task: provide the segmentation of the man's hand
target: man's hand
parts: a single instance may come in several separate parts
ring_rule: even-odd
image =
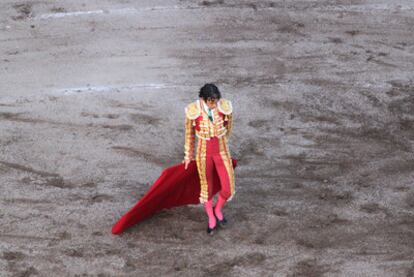
[[[185,170],[187,170],[188,166],[188,164],[192,161],[189,159],[185,159],[181,162],[185,164]]]

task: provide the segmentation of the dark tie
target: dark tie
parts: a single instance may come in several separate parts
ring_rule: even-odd
[[[208,111],[208,116],[211,122],[213,122],[212,111],[213,110],[209,108]]]

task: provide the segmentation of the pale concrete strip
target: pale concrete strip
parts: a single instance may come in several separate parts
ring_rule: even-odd
[[[168,84],[159,84],[149,83],[147,84],[135,84],[119,86],[104,85],[98,86],[86,86],[82,87],[64,88],[57,90],[58,95],[59,94],[68,95],[80,93],[108,92],[124,90],[130,90],[140,88],[162,89],[176,87],[181,87],[186,86],[188,85]]]
[[[168,11],[180,9],[193,9],[204,8],[202,7],[196,7],[164,6],[157,6],[153,7],[131,8],[114,9],[104,10],[104,9],[85,11],[66,12],[52,13],[42,14],[33,18],[36,19],[55,19],[67,17],[81,16],[90,15],[103,15],[107,14],[118,15],[132,14],[137,13],[151,11],[159,11],[161,10]]]
[[[353,5],[328,5],[321,7],[316,8],[315,10],[322,11],[335,11],[362,12],[367,13],[365,12],[380,11],[389,11],[410,10],[414,10],[414,4],[408,5],[399,4],[393,3],[395,4],[389,4],[382,3],[380,4],[375,4]]]

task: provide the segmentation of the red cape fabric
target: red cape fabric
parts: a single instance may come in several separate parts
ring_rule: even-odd
[[[160,176],[141,199],[112,226],[112,234],[117,234],[158,212],[164,209],[191,204],[199,204],[200,184],[196,163],[193,159],[188,166],[186,171],[183,163],[172,166],[163,170]],[[212,195],[215,195],[220,189],[220,181],[217,173],[215,170]],[[233,167],[237,167],[237,160],[232,159]]]

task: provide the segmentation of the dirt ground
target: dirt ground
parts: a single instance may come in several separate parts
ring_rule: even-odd
[[[24,1],[1,0],[0,8],[0,276],[200,276],[375,277],[414,276],[414,2],[410,0],[247,0],[173,1],[94,0]],[[197,99],[199,87],[208,82],[214,82],[234,106],[234,128],[229,147],[238,164],[236,171],[236,196],[223,208],[231,226],[212,237],[206,235],[207,217],[201,205],[191,205],[163,211],[117,236],[111,235],[111,227],[149,188],[164,168],[181,162],[183,155],[185,105]]]

